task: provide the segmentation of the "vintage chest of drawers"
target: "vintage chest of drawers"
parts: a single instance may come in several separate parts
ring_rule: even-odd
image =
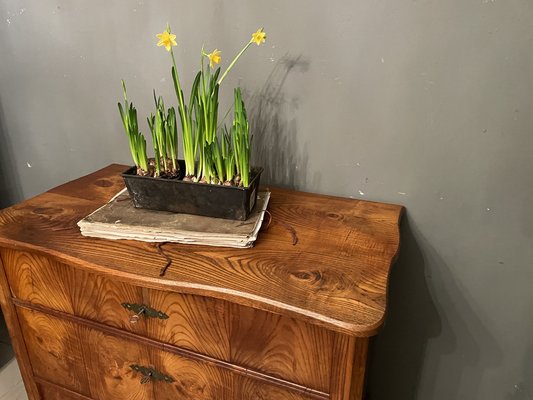
[[[388,274],[399,248],[399,222],[403,209],[398,206],[273,189],[269,209],[273,218],[253,249],[235,249],[173,244],[164,245],[164,254],[153,244],[131,241],[114,241],[82,237],[76,224],[80,219],[102,205],[123,187],[120,174],[126,167],[115,164],[0,212],[0,299],[28,395],[31,400],[123,400],[309,400],[313,399],[358,400],[362,395],[369,337],[377,333],[384,320]],[[163,277],[158,276],[161,268],[169,256],[173,262]]]

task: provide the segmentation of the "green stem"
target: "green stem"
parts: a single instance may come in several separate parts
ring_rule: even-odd
[[[170,50],[173,66],[173,79],[175,80],[176,92],[179,103],[179,112],[183,131],[184,153],[184,158],[186,162],[186,174],[191,176],[195,174],[195,162],[194,164],[195,154],[191,154],[192,136],[193,127],[191,122],[190,115],[188,116],[185,107],[181,85],[175,59],[172,48]]]
[[[228,110],[221,121],[218,124],[216,130],[217,128],[217,132],[218,130],[221,126],[229,114],[233,107],[233,105],[230,105],[229,109],[228,107]]]
[[[173,64],[176,77],[176,80],[178,88],[178,98],[180,105],[181,112],[184,113],[185,110],[184,105],[183,95],[178,72],[176,65],[176,63],[172,48],[171,49],[170,51],[171,55]]]
[[[240,57],[247,49],[253,42],[251,41],[245,45],[243,49],[241,50],[230,64],[224,73],[218,81],[217,83],[220,85],[221,83],[232,68],[236,62]]]

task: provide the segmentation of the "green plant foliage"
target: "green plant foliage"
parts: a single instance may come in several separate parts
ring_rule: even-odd
[[[178,169],[177,162],[177,137],[176,116],[175,109],[172,107],[165,112],[165,107],[163,99],[160,95],[157,99],[154,91],[154,100],[156,109],[155,114],[151,114],[147,119],[148,124],[151,131],[154,150],[155,168],[155,176],[161,176],[161,168],[165,174],[175,175]],[[168,160],[171,160],[172,166],[171,171],[168,165]]]
[[[119,101],[118,106],[119,110],[126,134],[127,135],[133,160],[137,168],[147,172],[148,170],[148,160],[146,150],[146,141],[143,135],[139,130],[137,116],[137,111],[133,104],[128,102],[126,87],[124,81],[122,80],[122,84],[124,96],[124,107]]]
[[[220,68],[214,68],[221,60],[221,52],[217,49],[207,55],[202,47],[201,56],[201,69],[196,75],[192,85],[188,104],[186,104],[173,50],[173,46],[177,46],[176,37],[167,25],[166,30],[157,36],[159,40],[157,45],[163,47],[171,54],[172,64],[171,73],[178,104],[178,112],[172,106],[166,110],[162,97],[157,98],[154,91],[155,113],[151,113],[147,120],[152,136],[154,151],[154,170],[149,172],[146,151],[146,140],[138,128],[136,109],[127,100],[125,86],[123,82],[125,103],[124,108],[119,102],[119,109],[130,144],[132,155],[137,168],[155,176],[175,176],[178,169],[177,160],[178,129],[176,115],[179,115],[183,141],[183,149],[185,165],[185,179],[209,183],[248,186],[250,178],[250,152],[251,146],[248,118],[240,87],[234,90],[234,118],[229,132],[225,125],[221,130],[218,118],[219,96],[220,85],[237,61],[252,44],[260,45],[265,42],[266,34],[262,28],[253,33],[251,38],[237,54],[222,75]],[[204,65],[207,58],[210,65]]]
[[[244,102],[242,98],[241,88],[234,88],[234,118],[231,132],[233,141],[235,160],[237,172],[240,176],[242,186],[248,186],[250,174],[250,167],[249,163],[250,159],[250,144],[249,125]]]

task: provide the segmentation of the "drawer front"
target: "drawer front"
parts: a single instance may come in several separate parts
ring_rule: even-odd
[[[306,400],[317,399],[302,392],[252,378],[234,368],[222,368],[218,365],[188,358],[93,328],[26,308],[18,308],[18,313],[33,368],[44,400],[61,398],[105,400],[176,400],[258,400]],[[62,390],[58,386],[65,388],[64,393],[71,397],[61,397]]]
[[[231,362],[252,369],[262,371],[270,375],[295,382],[311,388],[329,393],[332,362],[333,342],[333,333],[305,323],[274,314],[232,304],[231,313],[232,319],[231,342]]]
[[[86,396],[90,396],[90,387],[85,367],[84,352],[79,337],[79,331],[76,325],[70,322],[52,318],[48,315],[25,309],[18,309],[18,317],[34,375],[39,378],[62,386],[67,389]]]
[[[229,333],[227,303],[213,299],[197,296],[167,292],[143,288],[118,281],[109,276],[87,272],[39,255],[2,249],[2,258],[13,296],[33,304],[74,315],[127,331],[175,345],[203,354],[225,360],[229,359]],[[137,310],[124,308],[124,304],[147,306],[155,312],[165,313],[164,319],[150,317],[149,311],[138,314]]]
[[[109,276],[87,272],[39,255],[2,249],[2,258],[13,296],[36,305],[74,315],[182,348],[305,386],[323,392],[329,392],[332,363],[333,334],[327,330],[289,318],[211,298],[144,288],[117,281]],[[143,313],[131,320],[135,312],[122,307],[123,303],[144,305],[165,315],[165,319],[150,317]]]

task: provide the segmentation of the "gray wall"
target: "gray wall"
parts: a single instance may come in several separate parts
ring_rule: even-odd
[[[308,191],[404,204],[408,211],[402,230],[402,255],[392,274],[390,286],[390,312],[386,326],[374,343],[369,376],[370,399],[491,399],[520,400],[533,399],[533,212],[532,172],[533,168],[533,2],[526,0],[483,0],[237,1],[52,1],[0,0],[0,181],[2,206],[26,198],[113,162],[131,162],[115,103],[121,98],[120,78],[126,79],[130,95],[143,115],[150,111],[152,87],[173,100],[167,52],[155,46],[155,36],[169,21],[178,37],[177,61],[188,84],[197,66],[200,46],[222,49],[225,64],[257,27],[264,26],[269,36],[266,46],[252,47],[225,83],[224,100],[228,100],[233,85],[240,84],[246,89],[258,151],[255,159],[266,167],[267,181]]]

